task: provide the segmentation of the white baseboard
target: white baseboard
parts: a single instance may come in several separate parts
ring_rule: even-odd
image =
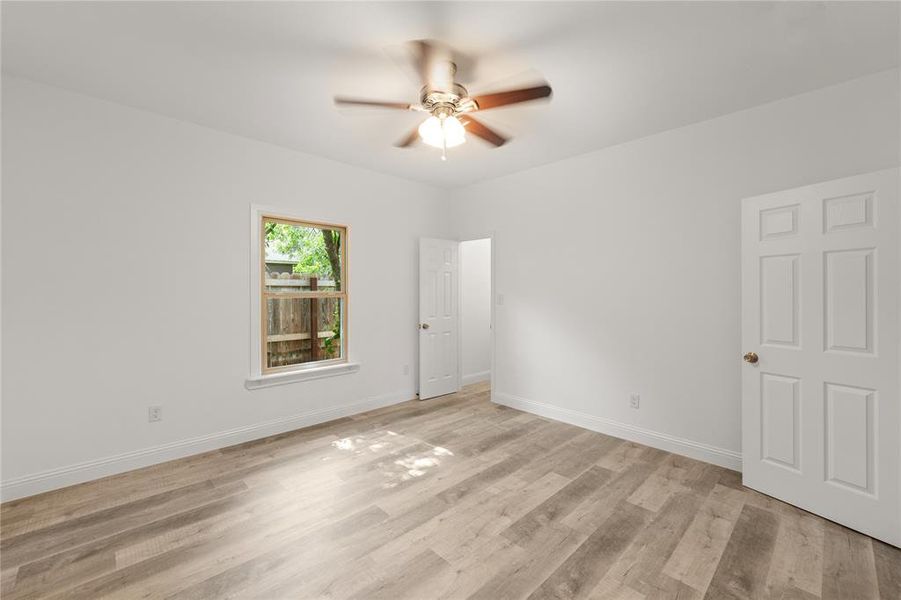
[[[0,485],[0,498],[4,502],[164,462],[274,435],[387,406],[415,398],[415,391],[409,390],[374,397],[354,403],[317,410],[206,435],[57,468],[4,481]]]
[[[741,471],[741,453],[709,445],[592,415],[586,413],[531,400],[500,392],[495,392],[492,399],[499,404],[587,429],[656,448],[731,469]]]
[[[468,385],[484,381],[490,380],[491,373],[489,369],[485,371],[468,374],[462,376],[461,381],[462,385]]]

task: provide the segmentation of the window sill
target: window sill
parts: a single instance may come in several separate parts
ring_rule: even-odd
[[[251,390],[330,377],[354,373],[360,370],[360,362],[349,362],[338,364],[311,368],[288,372],[253,376],[246,379],[245,386],[248,390]]]

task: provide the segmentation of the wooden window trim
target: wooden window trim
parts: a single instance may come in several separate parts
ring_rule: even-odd
[[[263,298],[289,299],[316,298],[346,298],[346,292],[269,292],[263,291]]]
[[[349,362],[348,353],[349,324],[348,269],[347,257],[349,233],[349,227],[344,225],[291,218],[262,211],[259,215],[258,243],[259,261],[259,294],[260,328],[259,332],[260,356],[260,373],[265,376],[273,374],[309,371],[322,367],[345,364]],[[265,227],[267,222],[303,227],[339,231],[341,236],[340,261],[341,259],[340,291],[330,292],[307,291],[303,292],[266,292],[265,246],[266,242]],[[267,367],[268,312],[266,300],[271,298],[284,299],[317,298],[340,298],[342,307],[341,324],[341,357],[291,365]]]

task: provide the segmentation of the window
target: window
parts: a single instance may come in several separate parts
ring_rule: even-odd
[[[266,214],[260,215],[260,373],[264,375],[287,372],[347,362],[347,293],[346,289],[347,257],[347,230],[345,226],[300,221]]]

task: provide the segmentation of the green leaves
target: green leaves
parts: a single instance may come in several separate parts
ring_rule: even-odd
[[[329,250],[337,246],[338,232],[309,227],[303,227],[279,223],[268,222],[266,226],[266,246],[276,252],[290,257],[298,261],[294,268],[294,273],[307,273],[317,275],[321,278],[336,279]],[[326,245],[326,235],[329,239],[329,249]],[[333,252],[335,259],[338,255]]]

